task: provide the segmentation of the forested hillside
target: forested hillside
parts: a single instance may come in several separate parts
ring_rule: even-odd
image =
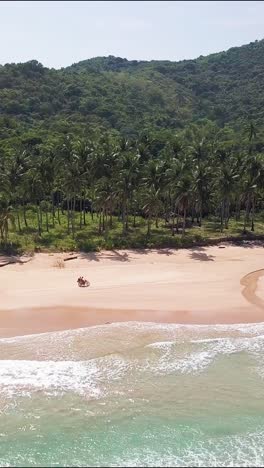
[[[264,59],[264,40],[225,52],[178,63],[156,61],[148,62],[129,61],[113,57],[91,59],[60,70],[49,70],[36,61],[20,64],[8,64],[0,69],[0,250],[69,249],[93,250],[98,248],[179,246],[220,239],[231,236],[264,236],[263,202],[264,198]]]
[[[202,119],[212,120],[220,126],[227,124],[240,129],[243,120],[249,117],[254,119],[259,128],[264,128],[264,40],[205,57],[178,62],[160,61],[129,61],[125,59],[113,57],[100,57],[84,61],[60,70],[46,68],[36,61],[18,64],[7,64],[0,67],[0,139],[23,137],[28,133],[38,135],[73,132],[80,135],[86,134],[94,129],[98,130],[105,128],[129,137],[136,137],[141,131],[167,129],[178,130]]]

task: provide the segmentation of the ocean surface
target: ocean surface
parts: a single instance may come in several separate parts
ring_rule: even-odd
[[[7,466],[244,466],[264,466],[264,324],[224,326],[193,326],[129,323],[122,323],[69,331],[48,333],[0,340],[0,466]]]

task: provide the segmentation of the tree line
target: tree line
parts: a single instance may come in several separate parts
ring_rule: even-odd
[[[0,150],[0,241],[7,242],[11,223],[19,234],[28,224],[28,209],[34,210],[38,236],[60,224],[62,213],[67,216],[67,231],[75,239],[76,231],[85,227],[89,215],[98,222],[98,233],[102,235],[112,229],[114,219],[121,220],[123,237],[136,226],[136,217],[141,216],[146,221],[146,234],[150,237],[152,228],[163,221],[171,231],[171,235],[185,235],[187,229],[194,224],[202,226],[204,218],[212,215],[218,217],[220,230],[228,229],[230,218],[243,219],[244,231],[254,231],[255,214],[263,209],[264,179],[264,158],[263,145],[252,122],[247,123],[243,131],[237,132],[227,127],[221,128],[210,122],[200,125],[194,124],[179,133],[165,133],[162,138],[150,132],[135,139],[128,139],[105,132],[94,139],[61,134],[55,141],[46,141],[36,139],[26,146],[16,144],[11,148]]]

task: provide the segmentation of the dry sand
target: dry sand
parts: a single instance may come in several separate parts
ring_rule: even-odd
[[[79,254],[77,259],[64,262],[65,269],[56,267],[57,260],[64,257],[59,254],[36,254],[30,262],[6,265],[0,269],[0,336],[10,336],[81,327],[109,322],[130,320],[200,324],[209,323],[243,323],[264,321],[264,259],[264,250],[262,246],[248,246],[203,247],[177,251],[168,249],[139,251],[104,251],[99,253]],[[89,288],[78,288],[76,281],[79,275],[85,276],[91,283]]]

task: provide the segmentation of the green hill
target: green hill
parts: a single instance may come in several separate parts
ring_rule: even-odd
[[[224,238],[263,235],[264,143],[264,41],[257,41],[248,45],[205,57],[175,63],[167,61],[131,61],[113,56],[93,58],[59,70],[49,69],[34,60],[26,63],[10,64],[0,67],[0,252],[42,249],[91,250],[105,248],[180,246],[217,241]]]
[[[112,56],[89,59],[59,70],[49,69],[34,60],[30,62],[0,66],[0,136],[2,140],[39,133],[45,135],[56,132],[65,133],[70,130],[81,134],[94,129],[106,128],[130,136],[135,136],[144,129],[181,129],[190,123],[205,119],[214,121],[221,126],[228,124],[239,127],[243,118],[251,115],[259,127],[264,127],[264,39],[241,47],[232,48],[227,51],[180,62],[160,61],[132,61]]]

